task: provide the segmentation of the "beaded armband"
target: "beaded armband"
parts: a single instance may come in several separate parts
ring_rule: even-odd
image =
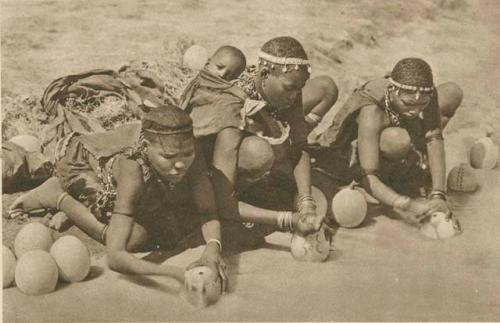
[[[207,245],[211,242],[215,242],[218,246],[220,252],[222,252],[222,244],[220,240],[213,238],[209,239],[206,243]]]
[[[306,122],[312,125],[317,125],[322,121],[322,117],[312,112],[305,116],[305,118]]]
[[[433,141],[440,140],[444,140],[442,133],[439,131],[426,136],[425,139],[425,141],[427,144]]]
[[[360,178],[363,178],[369,175],[373,175],[374,176],[379,177],[379,175],[378,170],[374,169],[368,169],[360,168]]]

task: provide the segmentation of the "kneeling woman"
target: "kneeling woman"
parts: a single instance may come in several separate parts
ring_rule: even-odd
[[[220,225],[216,215],[215,199],[202,154],[196,154],[191,118],[177,107],[161,106],[144,115],[141,124],[126,125],[108,132],[85,135],[73,134],[61,139],[56,150],[56,167],[59,184],[52,179],[44,185],[60,185],[66,193],[59,195],[56,207],[64,212],[81,229],[106,245],[110,268],[117,271],[139,274],[164,274],[164,269],[159,265],[139,259],[130,254],[152,246],[160,246],[164,248],[175,248],[186,235],[201,225],[203,236],[207,244],[201,259],[195,263],[209,266],[225,280],[225,266],[221,258]]]
[[[354,179],[361,183],[375,198],[384,204],[407,212],[402,212],[409,222],[418,224],[429,215],[437,211],[449,213],[445,190],[445,158],[442,131],[442,127],[454,114],[462,99],[462,91],[455,83],[447,83],[435,88],[431,68],[424,60],[416,58],[405,58],[398,62],[389,77],[368,82],[354,92],[335,116],[332,126],[323,133],[319,140],[320,145],[329,147],[326,151],[320,150],[315,154],[320,168],[324,168],[334,175],[347,183]],[[406,136],[408,141],[404,156],[397,156],[400,151],[384,151],[385,147],[397,146],[398,141],[404,141]],[[381,142],[381,136],[385,140],[392,137],[392,142]],[[386,128],[396,127],[401,130],[392,131]],[[428,198],[418,200],[423,195]]]

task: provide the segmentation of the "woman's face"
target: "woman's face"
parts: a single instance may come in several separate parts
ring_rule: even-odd
[[[261,84],[260,91],[259,91],[263,98],[278,109],[286,109],[291,107],[296,101],[301,93],[301,91],[309,77],[309,73],[302,69],[294,70],[284,73],[273,73],[267,68],[263,68],[260,72]],[[282,68],[278,66],[277,68]]]
[[[146,152],[147,157],[151,165],[163,179],[173,183],[179,182],[184,176],[194,160],[195,155],[194,144],[194,138],[192,135],[180,134],[178,135],[168,135],[158,136],[152,141],[148,145]]]
[[[432,92],[420,92],[402,89],[391,91],[391,101],[393,105],[396,109],[403,117],[411,119],[417,117],[429,104],[431,100],[432,96]]]

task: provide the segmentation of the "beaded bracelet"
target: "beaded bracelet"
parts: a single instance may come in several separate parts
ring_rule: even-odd
[[[277,226],[282,230],[286,230],[293,231],[292,216],[292,212],[286,211],[280,211],[277,218]]]
[[[305,201],[310,201],[314,202],[314,198],[310,195],[304,195],[300,197],[299,196],[298,203],[301,203]]]
[[[425,137],[425,141],[427,144],[433,141],[439,140],[440,141],[444,140],[443,136],[441,132],[437,133],[434,133]]]
[[[300,197],[297,202],[297,208],[300,213],[304,207],[311,207],[315,209],[316,209],[316,202],[312,196],[310,195],[304,195]]]
[[[306,123],[307,122],[313,125],[317,125],[322,121],[322,117],[312,112],[305,116]]]
[[[445,201],[447,200],[447,195],[445,191],[441,190],[432,190],[430,194],[429,195],[429,199],[441,199]]]
[[[222,245],[220,240],[213,238],[209,239],[206,243],[207,245],[211,242],[215,242],[218,246],[219,247],[219,251],[222,252]]]
[[[70,195],[66,192],[62,192],[64,193],[60,194],[57,200],[56,205],[56,209],[59,210],[60,210],[60,206],[62,202],[64,199],[65,198]]]
[[[375,177],[379,178],[379,173],[377,169],[368,169],[360,168],[360,179],[364,179],[363,178],[368,176],[369,175],[375,176]]]

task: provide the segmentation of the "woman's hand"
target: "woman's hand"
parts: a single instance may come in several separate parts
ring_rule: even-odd
[[[316,232],[320,229],[324,219],[324,216],[318,216],[315,211],[314,212],[302,213],[294,213],[292,216],[292,224],[294,229],[300,234],[304,236],[308,235],[308,234]]]
[[[430,215],[431,207],[428,200],[404,198],[405,200],[399,203],[399,202],[395,203],[394,210],[399,214],[406,220],[412,224],[417,225],[421,225],[424,220]]]
[[[319,230],[324,219],[324,216],[318,216],[316,212],[316,203],[312,197],[308,195],[299,198],[297,205],[298,213],[294,213],[292,216],[292,224],[294,229],[300,234],[304,236],[311,233],[316,232]]]
[[[442,212],[446,214],[450,213],[451,211],[448,204],[445,200],[438,198],[432,198],[427,201],[429,208],[428,214],[431,215],[436,212]]]
[[[219,246],[215,243],[209,243],[205,248],[204,252],[198,260],[190,264],[186,269],[187,270],[200,266],[206,266],[216,273],[218,273],[218,275],[221,279],[222,285],[222,292],[226,291],[227,287],[227,266],[223,260]]]

